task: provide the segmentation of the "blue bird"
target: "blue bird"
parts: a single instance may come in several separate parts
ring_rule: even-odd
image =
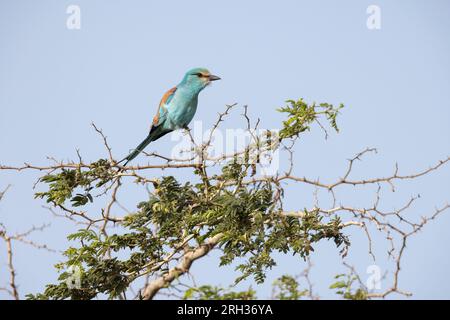
[[[193,118],[196,112],[198,103],[198,96],[201,91],[213,81],[220,80],[221,78],[211,74],[206,68],[194,68],[187,72],[180,83],[175,87],[167,91],[163,96],[158,107],[157,112],[153,119],[149,134],[129,155],[117,163],[125,162],[123,166],[125,166],[132,160],[138,156],[150,142],[157,140],[168,133],[181,128],[186,128]]]

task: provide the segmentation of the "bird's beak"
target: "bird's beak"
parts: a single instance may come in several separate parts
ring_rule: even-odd
[[[221,80],[221,78],[217,76],[213,75],[209,75],[209,81],[212,81]]]

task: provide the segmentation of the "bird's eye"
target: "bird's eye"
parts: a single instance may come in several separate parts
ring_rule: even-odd
[[[199,77],[203,77],[205,76],[201,73],[197,73],[194,75],[197,75]]]

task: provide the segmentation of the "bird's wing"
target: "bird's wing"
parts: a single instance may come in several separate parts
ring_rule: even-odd
[[[166,107],[170,102],[173,97],[175,92],[178,89],[175,87],[167,91],[163,96],[159,104],[156,115],[154,117],[152,123],[152,127],[155,127],[161,124],[164,120],[165,119],[167,110]]]

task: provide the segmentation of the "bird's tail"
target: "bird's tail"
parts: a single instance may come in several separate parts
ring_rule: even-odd
[[[122,165],[125,166],[128,164],[128,163],[139,155],[149,143],[153,141],[154,136],[151,131],[146,138],[126,157],[118,162],[118,164],[122,163],[124,161],[126,162]]]

